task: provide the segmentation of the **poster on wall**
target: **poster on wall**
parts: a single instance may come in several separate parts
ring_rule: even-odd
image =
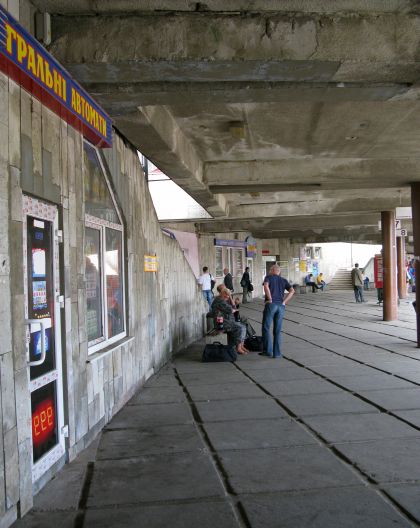
[[[300,260],[299,265],[299,270],[304,273],[306,272],[306,260]]]
[[[158,263],[157,256],[145,255],[144,258],[144,271],[147,272],[157,272],[158,268]]]

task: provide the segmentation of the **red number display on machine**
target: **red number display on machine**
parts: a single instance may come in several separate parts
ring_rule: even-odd
[[[44,443],[55,431],[55,415],[54,402],[51,398],[47,398],[39,403],[32,414],[32,434],[34,447],[36,447]]]

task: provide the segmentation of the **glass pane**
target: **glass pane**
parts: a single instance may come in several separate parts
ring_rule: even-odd
[[[58,443],[57,426],[56,395],[56,382],[54,381],[31,393],[32,430],[33,450],[33,462],[35,463]]]
[[[231,251],[233,251],[234,259],[234,264],[233,262],[234,268],[234,276],[239,277],[239,279],[242,275],[244,270],[243,261],[243,250],[241,249],[235,249]]]
[[[50,371],[55,369],[54,330],[54,297],[53,274],[52,226],[51,222],[33,217],[27,216],[27,252],[28,258],[27,262],[28,276],[28,315],[30,319],[42,319],[45,326],[45,337],[44,344],[46,351],[46,358],[43,364],[30,367],[30,379],[32,380]],[[31,361],[40,360],[42,350],[41,327],[36,324],[31,324],[30,331],[29,353]]]
[[[85,212],[90,215],[97,217],[116,224],[121,223],[118,217],[107,183],[103,174],[103,170],[98,158],[98,155],[95,148],[84,142],[84,180],[85,202]]]
[[[223,256],[222,249],[221,247],[217,247],[215,248],[216,254],[215,253],[216,260],[215,258],[216,262],[215,276],[218,277],[223,277]]]
[[[92,341],[103,336],[102,315],[101,275],[101,270],[100,231],[87,227],[85,229],[85,272],[86,286],[87,308],[87,327],[88,341]]]
[[[123,294],[122,269],[122,232],[107,228],[106,233],[105,268],[108,318],[108,338],[112,337],[121,333],[124,331],[124,317]]]

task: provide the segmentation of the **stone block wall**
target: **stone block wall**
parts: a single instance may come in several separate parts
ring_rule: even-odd
[[[57,206],[64,240],[60,247],[60,270],[61,292],[65,299],[62,314],[63,371],[65,423],[69,425],[69,437],[67,441],[67,457],[71,459],[92,440],[99,431],[153,372],[157,371],[170,358],[172,353],[203,335],[203,315],[206,309],[194,276],[177,242],[162,234],[136,151],[115,133],[113,147],[100,152],[125,222],[127,302],[127,337],[103,351],[89,355],[87,342],[84,238],[83,165],[83,139],[80,134],[0,72],[0,403],[0,527],[9,526],[17,516],[30,510],[35,487],[32,482],[32,458],[31,415],[24,318],[23,224],[22,195],[28,194]],[[26,1],[0,0],[1,4],[17,18],[23,13],[29,30],[31,5]],[[159,269],[157,273],[144,273],[144,254],[158,255]],[[43,482],[57,469],[57,465],[46,476]]]

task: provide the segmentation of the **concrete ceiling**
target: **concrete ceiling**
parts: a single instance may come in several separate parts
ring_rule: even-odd
[[[203,205],[215,219],[199,221],[202,232],[250,231],[261,238],[284,237],[308,241],[351,240],[378,241],[380,211],[410,204],[409,182],[420,181],[420,5],[415,0],[270,0],[209,0],[201,3],[184,0],[100,0],[33,0],[34,5],[53,14],[51,51],[97,99],[114,119],[115,126],[142,152]]]

